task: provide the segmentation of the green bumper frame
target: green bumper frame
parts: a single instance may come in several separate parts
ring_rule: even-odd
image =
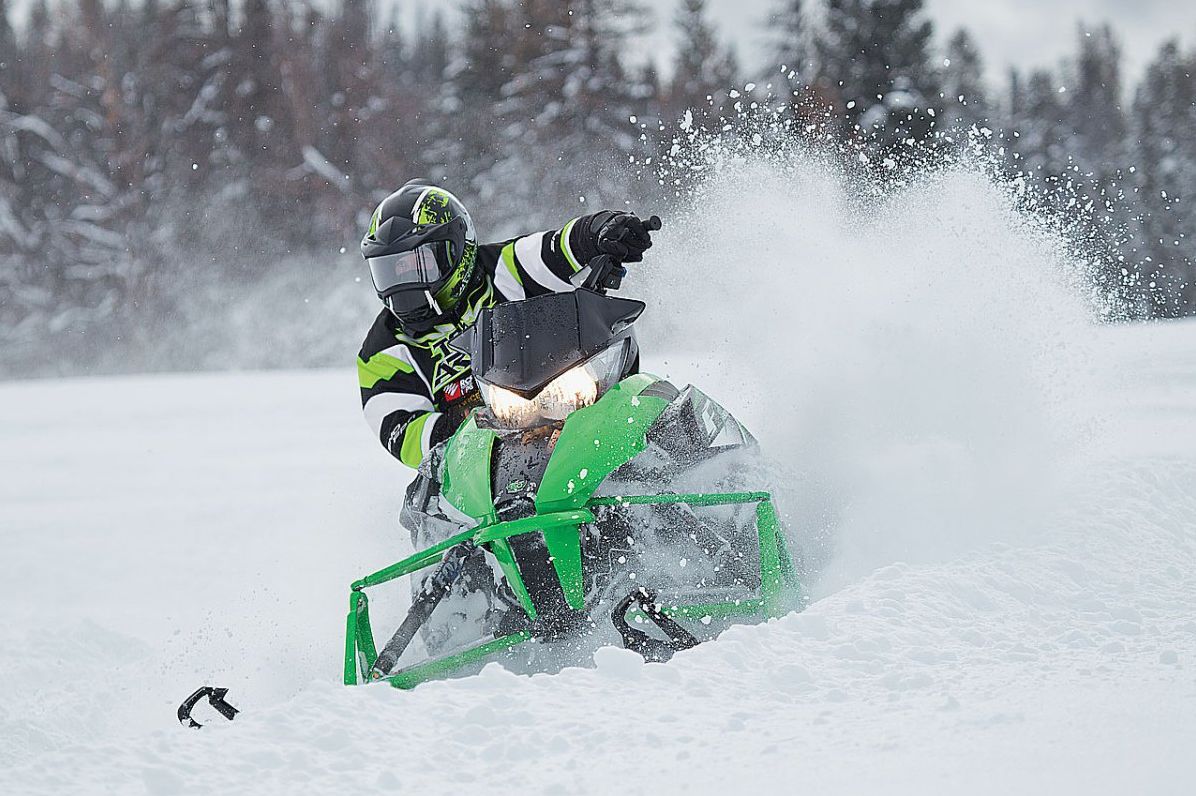
[[[365,590],[440,563],[448,548],[470,539],[495,557],[530,620],[536,615],[507,540],[533,531],[543,533],[568,602],[576,609],[584,609],[579,528],[595,519],[591,509],[598,507],[667,504],[710,506],[756,503],[756,527],[759,539],[761,587],[758,597],[735,601],[665,606],[663,612],[676,618],[752,616],[777,617],[801,602],[800,585],[769,492],[737,492],[731,493],[679,494],[591,498],[583,508],[541,514],[517,520],[478,525],[352,583],[346,624],[344,684],[357,685],[371,669],[377,656]],[[531,639],[531,633],[522,631],[480,643],[438,659],[430,660],[381,678],[397,688],[409,689],[428,680],[449,675],[460,669]]]

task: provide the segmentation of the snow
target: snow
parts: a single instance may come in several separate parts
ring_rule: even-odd
[[[666,664],[648,664],[623,649],[600,650],[592,667],[524,678],[492,665],[475,677],[423,685],[411,692],[340,686],[348,582],[408,552],[395,520],[407,476],[368,434],[351,370],[33,381],[0,385],[0,516],[5,546],[0,584],[0,793],[339,793],[357,790],[432,794],[470,788],[489,793],[693,792],[1181,794],[1196,787],[1196,419],[1196,323],[1098,328],[1058,290],[1023,276],[1054,263],[1050,242],[1019,225],[983,187],[954,175],[858,220],[837,189],[803,173],[799,191],[760,207],[710,200],[718,229],[682,219],[660,259],[687,265],[670,272],[645,263],[644,284],[709,312],[644,319],[645,366],[700,385],[744,420],[780,460],[785,516],[817,571],[810,608],[760,626],[738,627]],[[789,263],[798,292],[714,278],[748,244],[766,267]],[[175,706],[200,684],[224,686],[241,714],[230,724],[201,704],[198,732],[177,725]],[[728,305],[784,327],[765,335],[721,321]],[[744,173],[756,196],[786,193],[765,175]],[[761,228],[788,231],[761,241]]]
[[[1139,387],[1118,393],[1126,408],[1116,439],[1136,439],[1137,452],[1103,465],[1085,494],[1038,539],[1023,545],[987,544],[933,565],[889,562],[815,602],[807,611],[762,626],[737,628],[663,666],[613,648],[596,655],[596,668],[523,679],[492,666],[473,679],[425,685],[410,693],[338,685],[346,584],[402,552],[392,516],[403,482],[361,425],[349,371],[34,382],[0,387],[0,525],[6,529],[0,788],[7,792],[281,792],[342,792],[352,787],[434,792],[474,782],[496,792],[676,791],[684,787],[710,792],[784,786],[823,792],[966,790],[970,792],[1180,793],[1196,784],[1196,767],[1187,751],[1196,737],[1196,511],[1196,324],[1105,331],[1121,350],[1153,353],[1131,366]],[[244,711],[232,725],[197,708],[206,729],[188,732],[175,723],[173,708],[194,687],[207,682],[231,687],[229,701]]]

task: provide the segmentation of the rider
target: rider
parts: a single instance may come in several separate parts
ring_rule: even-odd
[[[624,262],[639,262],[652,243],[644,223],[632,213],[605,210],[570,220],[562,229],[523,236],[502,242],[478,245],[473,221],[462,203],[450,192],[423,180],[412,180],[385,199],[376,209],[361,245],[377,294],[385,305],[370,328],[357,360],[365,419],[386,449],[406,465],[416,469],[427,451],[453,434],[481,398],[467,356],[448,347],[447,342],[472,323],[482,309],[501,302],[575,289],[569,279],[600,253],[610,254]]]

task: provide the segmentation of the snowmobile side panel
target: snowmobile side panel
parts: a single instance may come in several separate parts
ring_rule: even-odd
[[[645,434],[650,426],[669,404],[665,399],[640,394],[660,379],[647,374],[636,374],[625,379],[613,387],[593,405],[574,412],[567,418],[540,485],[535,500],[537,511],[557,511],[584,506],[597,487],[615,470],[645,448]]]
[[[492,523],[496,520],[490,475],[493,449],[497,434],[492,430],[478,427],[475,415],[471,415],[456,432],[448,445],[444,461],[443,494],[456,510],[482,523]]]
[[[549,555],[568,605],[576,611],[583,611],[585,607],[585,592],[580,537],[577,526],[545,529],[543,535]]]

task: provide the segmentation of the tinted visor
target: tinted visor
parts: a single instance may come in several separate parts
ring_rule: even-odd
[[[399,288],[429,288],[449,276],[453,267],[451,244],[447,241],[438,241],[421,245],[410,251],[373,257],[367,260],[376,292],[381,296]]]

